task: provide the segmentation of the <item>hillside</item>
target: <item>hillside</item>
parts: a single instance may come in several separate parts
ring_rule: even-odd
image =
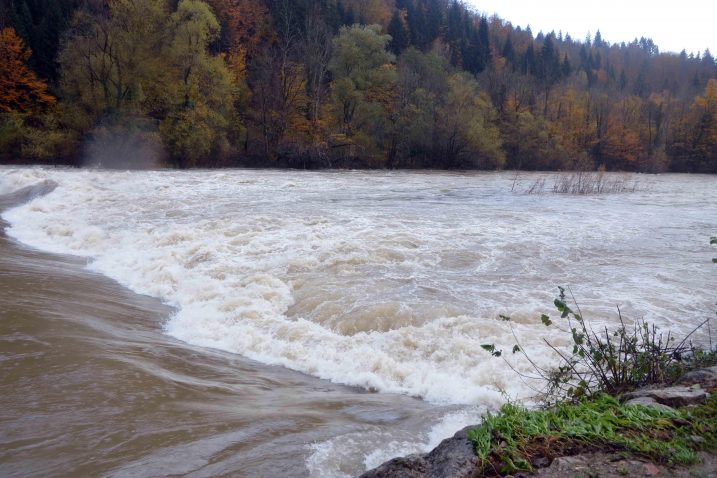
[[[603,167],[609,170],[717,172],[717,63],[708,50],[699,55],[663,53],[648,37],[613,45],[599,35],[581,40],[553,32],[536,33],[513,27],[508,20],[486,17],[453,0],[91,0],[10,0],[1,7],[0,161],[9,162],[58,162],[70,164],[104,164],[115,160],[96,155],[147,158],[147,163],[180,167],[253,166],[312,168],[341,167],[485,169],[587,169]]]

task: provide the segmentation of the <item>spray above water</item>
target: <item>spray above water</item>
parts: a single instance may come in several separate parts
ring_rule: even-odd
[[[82,159],[82,166],[92,168],[119,170],[146,170],[157,169],[166,163],[166,154],[163,147],[156,122],[150,119],[137,116],[122,115],[107,118],[99,123],[88,135],[83,148]]]

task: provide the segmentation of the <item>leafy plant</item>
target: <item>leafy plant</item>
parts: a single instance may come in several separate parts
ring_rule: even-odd
[[[506,361],[521,377],[541,381],[545,386],[540,392],[547,403],[557,402],[565,398],[576,400],[602,393],[606,393],[614,396],[651,383],[673,382],[687,370],[713,363],[715,359],[715,353],[701,351],[689,341],[692,335],[709,321],[704,321],[677,344],[671,332],[663,333],[655,326],[642,319],[637,320],[632,326],[626,324],[618,307],[619,327],[612,331],[606,327],[597,332],[588,324],[573,297],[569,302],[561,286],[559,297],[555,299],[554,304],[564,322],[559,326],[546,314],[541,315],[541,322],[547,327],[558,327],[570,336],[572,347],[566,350],[555,346],[545,339],[546,344],[559,358],[558,366],[548,370],[537,365],[525,351],[514,334],[516,343],[513,347],[513,353],[523,353],[534,369],[536,375],[527,375],[519,372]],[[502,357],[503,353],[492,344],[485,344],[481,347],[496,357]],[[501,316],[502,320],[510,321],[509,317]]]

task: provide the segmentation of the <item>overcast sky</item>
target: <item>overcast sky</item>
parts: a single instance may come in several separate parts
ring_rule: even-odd
[[[713,55],[717,52],[717,3],[713,0],[682,0],[678,1],[644,0],[608,0],[585,2],[570,0],[466,0],[468,4],[473,5],[477,10],[490,16],[494,13],[516,26],[530,26],[535,35],[540,31],[547,33],[553,30],[568,33],[575,39],[584,39],[588,32],[594,33],[599,29],[604,40],[614,43],[625,42],[644,36],[653,39],[661,51],[679,52],[683,49],[697,53],[709,48]]]

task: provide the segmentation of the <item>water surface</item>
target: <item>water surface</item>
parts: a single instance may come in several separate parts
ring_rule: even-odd
[[[712,176],[636,176],[642,187],[635,193],[583,197],[515,194],[512,174],[474,174],[357,172],[323,173],[259,171],[121,172],[0,168],[0,195],[49,180],[57,188],[3,214],[9,238],[2,239],[2,344],[0,473],[12,475],[207,476],[337,476],[355,474],[393,454],[423,450],[511,396],[526,397],[533,393],[502,361],[489,358],[479,344],[513,345],[512,330],[498,315],[512,315],[521,344],[541,363],[550,363],[541,339],[561,340],[561,336],[539,324],[539,314],[550,310],[557,285],[571,286],[585,313],[597,322],[614,322],[616,304],[627,317],[641,316],[684,333],[712,313],[716,283],[708,240],[717,228],[717,193]],[[516,190],[525,190],[539,175],[523,175]],[[529,370],[518,357],[509,357],[516,367]]]

